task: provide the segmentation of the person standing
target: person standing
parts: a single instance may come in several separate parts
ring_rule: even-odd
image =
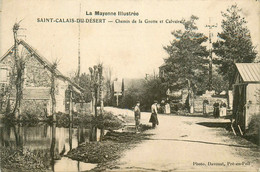
[[[170,114],[170,106],[169,102],[166,102],[165,108],[165,112],[166,114]]]
[[[152,127],[155,128],[156,125],[159,125],[159,122],[157,116],[158,112],[157,109],[157,103],[159,103],[155,100],[151,107],[151,113],[153,114],[151,114],[149,122],[152,123]]]
[[[138,100],[134,109],[135,121],[136,131],[139,131],[140,122],[141,114],[140,107],[140,103]]]
[[[161,108],[161,113],[165,113],[165,101],[164,98],[161,102],[160,106]]]
[[[214,109],[213,114],[215,118],[219,118],[220,113],[219,109],[219,105],[218,100],[213,104]]]
[[[223,101],[221,101],[220,108],[220,116],[226,116],[226,103]]]

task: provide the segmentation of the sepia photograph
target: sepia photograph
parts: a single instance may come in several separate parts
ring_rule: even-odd
[[[260,0],[254,0],[117,0],[0,0],[0,172],[99,172],[103,171],[120,172],[148,172],[152,171],[211,172],[260,172],[260,31]]]

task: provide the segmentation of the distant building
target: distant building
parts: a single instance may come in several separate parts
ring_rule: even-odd
[[[249,122],[250,124],[251,116],[254,114],[256,114],[260,112],[260,104],[259,106],[260,100],[260,63],[237,63],[236,66],[236,74],[234,79],[233,92],[233,119],[235,120],[235,124],[240,126],[243,130],[247,129]]]
[[[166,64],[164,64],[160,66],[159,69],[159,76],[160,78],[164,78],[165,76],[165,72]]]
[[[18,50],[19,56],[23,56],[25,63],[23,93],[23,100],[22,109],[30,107],[41,107],[41,113],[46,113],[50,114],[51,106],[51,98],[50,94],[51,82],[50,80],[51,76],[51,63],[28,44],[23,40],[18,41]],[[0,58],[0,87],[3,93],[7,91],[10,93],[10,97],[11,103],[14,103],[16,91],[15,88],[15,74],[11,74],[15,72],[14,67],[14,45]],[[56,69],[55,71],[56,81],[56,111],[66,113],[69,109],[69,88],[71,88],[75,94],[80,94],[84,90],[76,84],[67,77],[63,75],[60,71]],[[10,90],[4,90],[9,87]]]

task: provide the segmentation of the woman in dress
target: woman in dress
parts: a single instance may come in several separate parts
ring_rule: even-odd
[[[170,114],[170,106],[169,102],[166,102],[165,108],[165,112],[166,114]]]
[[[159,122],[157,116],[158,113],[157,108],[157,103],[159,103],[155,100],[151,107],[151,114],[152,112],[149,122],[152,123],[152,127],[155,128],[156,125],[159,125]]]

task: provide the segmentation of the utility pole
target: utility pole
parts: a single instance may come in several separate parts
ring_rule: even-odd
[[[209,87],[209,91],[212,91],[213,90],[212,81],[212,39],[211,41],[212,35],[211,30],[215,27],[217,27],[217,24],[213,25],[212,23],[211,25],[211,19],[209,16],[209,24],[208,24],[204,27],[208,27],[209,29],[209,84],[208,82]]]
[[[78,65],[77,78],[79,83],[80,71],[80,65],[81,67],[80,62],[80,30],[81,32],[80,27],[80,23],[79,21],[78,28]],[[81,5],[80,3],[79,13],[79,17],[80,17],[81,9]]]

